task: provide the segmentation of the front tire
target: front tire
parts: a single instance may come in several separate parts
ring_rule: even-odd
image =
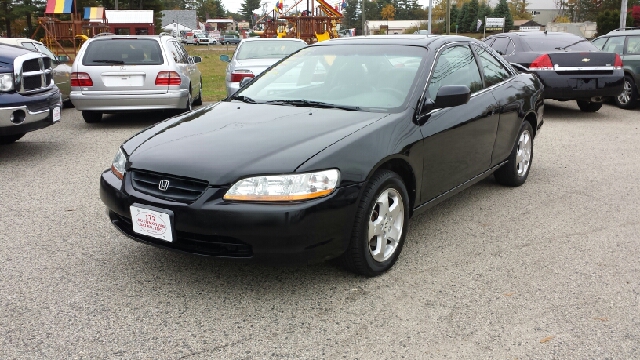
[[[581,111],[586,112],[597,112],[602,106],[602,102],[593,102],[585,100],[576,100],[576,102]]]
[[[347,250],[340,259],[341,263],[348,270],[369,277],[377,276],[387,271],[395,264],[402,249],[408,228],[409,212],[409,197],[405,186],[402,180],[395,172],[384,170],[374,174],[366,186],[360,203],[357,210],[351,237]]]
[[[25,135],[25,133],[21,133],[21,134],[8,135],[4,136],[0,136],[0,145],[6,145],[11,144],[15,142],[21,138]]]
[[[82,116],[86,123],[97,123],[101,121],[102,117],[103,114],[101,112],[91,111],[82,111]]]
[[[521,127],[510,155],[507,159],[507,163],[495,171],[494,176],[498,183],[506,186],[517,187],[525,183],[531,167],[533,156],[533,130],[531,125],[528,121],[524,121]]]
[[[633,109],[637,107],[638,103],[638,89],[633,79],[630,75],[625,75],[624,82],[624,89],[622,93],[614,98],[615,102],[617,106],[623,109]]]

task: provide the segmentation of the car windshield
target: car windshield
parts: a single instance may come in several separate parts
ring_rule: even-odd
[[[86,66],[104,66],[105,64],[134,65],[156,65],[163,64],[163,59],[158,41],[151,39],[143,39],[114,38],[110,39],[102,39],[93,41],[89,43],[82,59],[82,64]]]
[[[542,52],[562,50],[573,51],[598,51],[598,49],[591,43],[585,39],[577,36],[569,35],[565,36],[557,36],[523,37],[522,39],[530,48],[533,52]]]
[[[247,41],[243,43],[238,50],[236,57],[237,60],[255,59],[280,59],[306,46],[305,42],[286,40],[257,40],[255,41]]]
[[[43,54],[54,60],[58,58],[45,46],[39,43],[31,42],[21,42],[22,46],[29,49],[38,51]]]
[[[330,107],[332,105],[343,108],[391,112],[400,111],[405,108],[412,90],[417,85],[416,75],[424,64],[427,50],[421,47],[394,45],[336,45],[334,46],[314,46],[303,49],[264,73],[249,86],[232,97],[248,102],[265,103],[272,103],[281,105]]]

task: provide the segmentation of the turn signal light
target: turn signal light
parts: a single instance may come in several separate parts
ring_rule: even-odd
[[[165,86],[170,85],[180,85],[181,83],[181,79],[179,74],[175,71],[159,71],[155,81],[155,85]]]
[[[529,67],[530,70],[538,71],[543,70],[553,70],[553,65],[550,58],[548,54],[543,54],[535,59],[531,64]]]
[[[72,72],[70,78],[70,82],[72,87],[88,87],[93,86],[93,83],[91,78],[89,74],[84,72]]]
[[[247,70],[236,70],[231,73],[231,82],[241,82],[243,78],[254,78],[255,76],[251,71]]]
[[[614,67],[616,69],[622,69],[623,67],[623,62],[621,58],[618,54],[615,54],[615,58]]]

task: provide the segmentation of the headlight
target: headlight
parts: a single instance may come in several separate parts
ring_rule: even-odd
[[[13,74],[11,73],[1,73],[0,76],[0,91],[7,92],[13,90],[14,86],[13,78]]]
[[[118,178],[122,180],[125,173],[126,156],[121,148],[119,148],[111,166],[111,170]]]
[[[224,196],[224,200],[255,201],[295,201],[311,199],[329,195],[338,185],[340,174],[339,170],[334,169],[310,173],[260,176],[243,179],[235,183],[227,192]]]

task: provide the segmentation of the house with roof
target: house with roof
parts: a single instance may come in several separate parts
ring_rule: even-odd
[[[184,27],[188,28],[192,30],[199,29],[199,25],[197,17],[196,10],[164,10],[161,12],[162,16],[162,27],[163,29],[172,24],[175,23],[184,28]]]

